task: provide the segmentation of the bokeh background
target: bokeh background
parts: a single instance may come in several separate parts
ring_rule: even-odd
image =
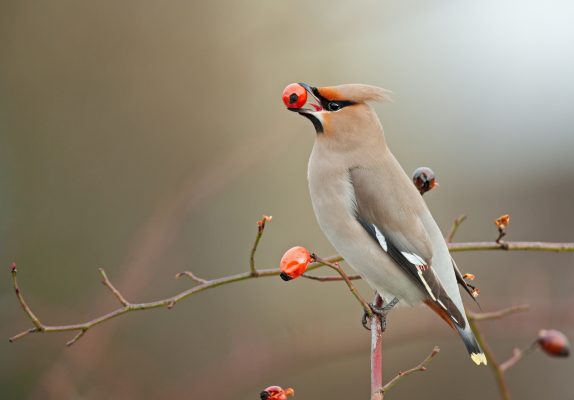
[[[77,323],[113,309],[117,304],[100,283],[97,268],[102,266],[131,302],[164,298],[192,285],[173,278],[177,271],[190,270],[207,279],[245,271],[258,220],[263,213],[273,215],[257,255],[259,267],[275,267],[285,249],[300,243],[325,256],[334,253],[315,222],[306,186],[306,163],[315,135],[308,121],[284,110],[280,96],[286,83],[304,81],[318,86],[359,81],[393,89],[395,103],[376,106],[392,149],[408,173],[422,165],[433,167],[442,186],[425,197],[444,231],[461,212],[469,217],[458,233],[458,241],[495,239],[494,218],[510,212],[509,240],[574,241],[574,77],[574,8],[569,1],[321,1],[49,1],[0,1],[0,262],[6,268],[0,279],[0,398],[14,399],[256,399],[263,388],[272,384],[295,387],[299,399],[365,399],[369,391],[369,335],[360,325],[361,311],[343,285],[297,280],[286,284],[278,278],[244,282],[203,293],[167,310],[126,315],[92,330],[72,348],[63,347],[70,334],[32,336],[12,345],[5,339],[31,325],[18,306],[11,286],[8,264],[18,262],[21,283],[31,306],[45,323]],[[559,328],[574,339],[574,254],[492,252],[456,254],[460,268],[477,275],[483,309],[491,310],[521,303],[531,304],[531,312],[481,324],[499,358],[504,360],[515,346],[525,346],[541,328]],[[497,391],[490,369],[473,367],[458,337],[426,308],[393,311],[385,339],[384,372],[387,377],[420,361],[436,343],[443,349],[428,371],[403,381],[388,397],[416,399],[496,399]],[[574,399],[573,359],[555,360],[536,352],[507,374],[515,398]],[[359,282],[363,294],[370,296],[369,288]]]

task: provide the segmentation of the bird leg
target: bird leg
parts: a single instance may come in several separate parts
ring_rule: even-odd
[[[386,327],[386,317],[388,313],[400,300],[396,297],[387,304],[383,304],[382,306],[378,306],[375,302],[369,304],[371,309],[372,313],[381,318],[382,331],[385,331]],[[369,319],[369,315],[365,312],[362,318],[362,324],[365,329],[370,330],[369,323],[368,325]]]

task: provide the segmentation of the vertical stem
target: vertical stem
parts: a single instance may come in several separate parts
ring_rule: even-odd
[[[371,323],[371,400],[382,400],[383,398],[382,388],[383,384],[382,379],[382,337],[383,333],[382,324],[382,317],[373,312],[370,323]],[[377,292],[375,299],[375,306],[379,308],[383,307],[383,300]]]
[[[504,373],[501,369],[498,362],[494,356],[493,352],[489,345],[484,338],[481,332],[477,327],[476,322],[473,318],[468,318],[469,324],[471,328],[475,335],[477,341],[480,345],[485,354],[488,361],[488,365],[494,373],[499,389],[500,394],[502,400],[511,400],[511,396],[505,380]]]

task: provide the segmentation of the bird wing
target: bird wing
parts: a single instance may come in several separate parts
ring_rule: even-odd
[[[465,319],[461,312],[446,291],[432,266],[432,246],[427,230],[418,215],[420,195],[407,177],[406,181],[400,176],[393,176],[392,169],[383,171],[371,168],[357,167],[349,170],[349,177],[355,193],[355,216],[357,220],[379,246],[412,280],[427,296],[429,300],[450,324],[454,323],[461,328],[466,327]],[[384,188],[391,188],[392,193],[383,193]]]

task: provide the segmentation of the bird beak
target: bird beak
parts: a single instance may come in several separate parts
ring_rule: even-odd
[[[312,87],[306,83],[302,83],[298,83],[306,90],[308,94],[306,103],[302,107],[298,108],[288,108],[288,110],[302,114],[317,114],[323,111],[323,108],[321,104],[321,101],[314,92],[318,89]]]

